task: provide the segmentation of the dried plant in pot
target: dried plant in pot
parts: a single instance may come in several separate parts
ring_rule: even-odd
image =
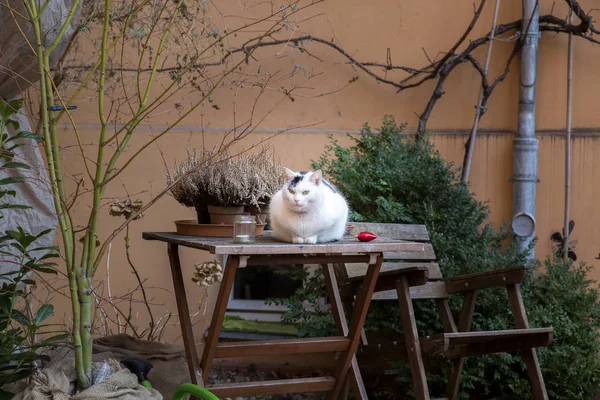
[[[247,196],[248,201],[245,205],[245,211],[257,217],[258,224],[267,224],[268,208],[272,195],[280,189],[284,182],[283,166],[275,156],[274,151],[268,147],[264,147],[261,151],[242,155],[240,159],[241,165],[246,172],[245,178],[248,182],[249,192]]]
[[[173,174],[170,173],[169,169],[166,169],[166,183],[170,185],[179,178],[181,180],[171,188],[171,194],[177,202],[187,207],[196,208],[198,223],[203,224],[210,223],[210,219],[207,209],[208,196],[205,187],[206,187],[205,174],[200,174],[201,165],[207,162],[205,159],[208,153],[204,153],[199,157],[195,150],[188,152],[188,156],[186,160],[179,163],[175,163]]]
[[[267,207],[271,197],[283,184],[282,166],[275,157],[273,150],[269,147],[263,147],[257,152],[242,152],[233,156],[230,152],[223,152],[205,151],[199,155],[195,150],[189,153],[187,159],[180,163],[176,163],[173,174],[167,171],[167,182],[172,182],[185,175],[171,190],[172,195],[182,205],[195,208],[198,216],[198,224],[206,224],[209,216],[211,224],[232,225],[236,216],[245,213],[256,215],[258,223],[262,231],[266,222]]]

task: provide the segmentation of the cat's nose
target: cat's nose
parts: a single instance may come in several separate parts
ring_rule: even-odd
[[[294,199],[296,200],[294,200],[296,204],[299,204],[300,200]]]

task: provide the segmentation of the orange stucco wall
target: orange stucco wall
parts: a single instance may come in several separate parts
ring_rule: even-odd
[[[294,92],[295,101],[286,100],[277,87],[289,84],[283,81],[272,84],[256,111],[257,116],[264,115],[279,102],[254,133],[237,147],[247,147],[283,129],[299,126],[303,127],[280,134],[270,140],[280,158],[292,169],[304,169],[323,152],[330,134],[343,143],[347,141],[344,132],[355,132],[365,121],[377,127],[385,114],[393,114],[399,122],[407,121],[409,130],[415,130],[417,120],[431,94],[433,83],[400,93],[348,65],[337,52],[315,43],[306,43],[312,57],[289,46],[256,52],[257,59],[273,73],[289,74],[297,64],[315,78],[292,77],[304,84]],[[303,17],[314,16],[299,24],[298,32],[284,32],[288,36],[307,33],[333,40],[359,60],[384,62],[389,47],[393,63],[419,67],[428,63],[423,48],[431,58],[449,48],[463,32],[473,13],[473,3],[424,0],[388,1],[328,0],[303,13]],[[538,258],[544,258],[551,250],[549,238],[552,231],[561,230],[564,201],[564,141],[561,131],[565,125],[566,65],[566,37],[544,33],[540,42],[537,95],[537,127],[540,131],[539,176],[537,210]],[[600,119],[595,100],[600,88],[600,78],[595,67],[600,60],[600,52],[587,43],[577,39],[574,50],[574,74],[573,125],[579,129],[573,143],[572,219],[577,223],[572,238],[578,241],[576,252],[581,259],[598,267],[600,212],[594,200],[600,193],[597,184],[600,168],[595,168],[600,151],[600,143],[595,128],[600,127]],[[482,133],[477,142],[471,177],[472,188],[478,198],[490,201],[493,222],[498,225],[511,219],[512,187],[509,181],[512,168],[511,142],[517,125],[518,91],[518,66],[515,62],[512,71],[488,103],[489,110],[481,123]],[[219,111],[208,105],[199,108],[182,121],[181,125],[147,150],[106,192],[107,199],[129,193],[147,201],[165,186],[164,169],[185,156],[187,148],[217,143],[225,132],[233,126],[232,93],[225,90],[214,95]],[[141,232],[173,230],[173,219],[193,218],[194,212],[179,205],[171,197],[165,197],[146,213],[144,218],[133,223],[130,230],[132,259],[149,286],[157,316],[176,311],[165,244],[141,240]],[[429,127],[433,132],[432,140],[445,158],[461,164],[466,135],[472,124],[480,80],[470,65],[460,65],[443,88],[445,93],[431,117]],[[187,107],[199,93],[188,91],[180,96],[169,100],[138,128],[126,156],[146,141],[159,127],[170,123],[177,102]],[[110,258],[112,295],[126,292],[137,286],[125,259],[123,235],[112,243]],[[95,142],[98,132],[97,99],[93,95],[80,99],[75,115],[84,144]],[[190,281],[193,263],[207,258],[203,253],[184,250],[182,259],[190,306],[195,309],[206,294]],[[512,45],[511,41],[496,41],[489,73],[494,76],[501,72]],[[74,150],[64,150],[63,157],[65,168],[75,175],[83,176],[83,161]],[[499,21],[507,22],[520,18],[520,0],[502,2]],[[237,95],[238,116],[246,115],[256,91],[247,89]],[[239,2],[227,0],[219,11],[235,26],[237,20],[233,16],[242,13]],[[493,9],[490,3],[471,36],[480,37],[489,29]],[[105,238],[120,221],[108,215],[108,210],[102,215],[100,236]],[[84,196],[74,207],[75,220],[82,225],[89,209]],[[194,318],[200,323],[196,332],[200,338],[216,294],[213,287],[209,292],[208,314]],[[143,328],[147,321],[143,308],[138,304],[133,306],[136,322]],[[71,128],[64,127],[60,133],[68,145],[76,143]],[[259,4],[243,13],[262,13],[267,5],[252,1],[243,5]],[[105,262],[96,274],[98,283],[107,283]],[[178,328],[170,327],[165,338],[171,340],[179,338]],[[57,310],[68,310],[66,299],[56,296]],[[542,14],[550,12],[551,4],[541,3]],[[556,4],[554,14],[563,16],[562,4]],[[482,62],[485,52],[483,48],[474,53]],[[390,72],[388,77],[399,80],[404,75]],[[93,44],[88,42],[82,51],[91,51]],[[589,8],[594,2],[585,0],[582,5]],[[354,77],[360,78],[340,91]],[[169,82],[169,76],[161,76],[163,82]],[[600,278],[599,269],[593,277]]]

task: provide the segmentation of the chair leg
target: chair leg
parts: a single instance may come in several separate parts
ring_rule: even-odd
[[[449,400],[455,400],[458,394],[461,373],[464,363],[462,358],[458,360],[452,360],[451,371],[448,379],[448,383],[446,391],[446,395]],[[451,312],[448,299],[437,299],[436,303],[445,332],[453,333],[458,331],[458,330]]]
[[[446,388],[446,395],[449,400],[453,400],[457,399],[460,387],[460,381],[462,372],[464,365],[464,358],[459,358],[451,361],[451,369],[450,374],[448,380],[448,384]]]
[[[471,291],[465,293],[458,326],[457,329],[460,332],[466,332],[470,330],[475,306],[475,302],[477,295],[477,291]],[[459,358],[452,361],[451,370],[446,391],[446,395],[449,400],[457,400],[460,387],[460,381],[462,372],[464,365],[464,358]]]
[[[396,288],[398,296],[399,308],[403,330],[405,335],[405,339],[415,393],[416,395],[416,400],[430,400],[430,398],[424,366],[423,357],[418,334],[412,301],[410,297],[410,288],[406,276],[401,276],[396,282]]]
[[[349,398],[350,388],[350,377],[348,376],[345,381],[344,386],[340,395],[340,399],[345,400],[346,400]]]
[[[457,327],[451,312],[448,299],[437,299],[436,304],[445,332],[453,333],[457,331]]]
[[[536,400],[547,400],[548,397],[535,348],[531,348],[523,351],[523,353],[533,393]],[[508,294],[515,321],[516,328],[525,329],[529,328],[527,315],[524,306],[519,285],[517,284],[507,286]]]

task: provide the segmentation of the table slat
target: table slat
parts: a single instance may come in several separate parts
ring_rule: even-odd
[[[205,388],[218,397],[225,397],[269,395],[288,393],[322,392],[331,390],[335,386],[336,379],[332,377],[316,377],[312,378],[305,378],[251,382],[233,383],[213,385],[209,385]]]
[[[335,337],[286,339],[253,341],[234,342],[218,343],[214,358],[239,358],[266,355],[297,354],[312,353],[334,352],[347,350],[351,339],[341,336],[333,336]]]
[[[146,240],[155,240],[208,251],[213,254],[220,255],[249,255],[302,254],[332,254],[351,253],[410,252],[420,253],[424,251],[424,244],[390,239],[380,237],[370,242],[360,242],[354,237],[349,236],[340,241],[327,243],[307,244],[296,244],[282,242],[270,236],[260,236],[256,238],[256,242],[251,244],[236,244],[229,238],[198,237],[181,235],[171,232],[144,232],[142,237]]]

